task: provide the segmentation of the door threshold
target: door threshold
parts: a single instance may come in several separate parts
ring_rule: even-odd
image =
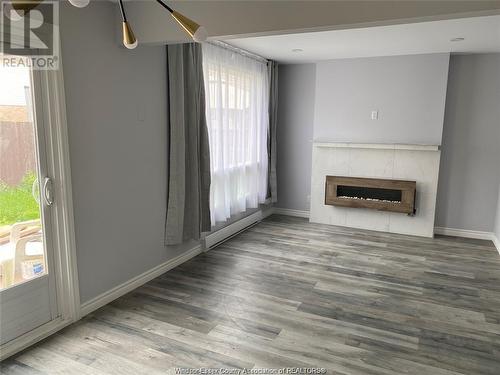
[[[11,356],[46,338],[63,328],[73,323],[73,319],[66,319],[59,317],[51,321],[38,327],[31,331],[0,346],[0,362]]]

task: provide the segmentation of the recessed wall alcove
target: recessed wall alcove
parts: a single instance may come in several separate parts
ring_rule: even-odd
[[[313,146],[310,218],[311,222],[429,237],[434,235],[434,220],[440,157],[440,147],[435,145],[367,144],[315,142]]]

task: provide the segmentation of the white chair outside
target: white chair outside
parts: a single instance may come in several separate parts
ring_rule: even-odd
[[[6,288],[24,280],[44,273],[46,269],[46,264],[43,245],[43,238],[41,230],[41,223],[39,219],[13,224],[10,229],[9,243],[2,245],[3,256],[1,257],[2,275],[2,287]]]

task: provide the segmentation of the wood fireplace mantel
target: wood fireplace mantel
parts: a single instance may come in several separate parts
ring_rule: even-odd
[[[440,151],[440,145],[416,144],[392,144],[370,143],[359,143],[337,142],[323,142],[315,141],[314,144],[315,147],[326,148],[336,148],[359,149],[369,149],[392,150],[397,150],[420,151]]]
[[[413,215],[415,211],[416,181],[369,178],[348,177],[336,176],[326,176],[325,197],[325,205],[330,205],[357,208],[365,208],[386,211],[405,213]]]

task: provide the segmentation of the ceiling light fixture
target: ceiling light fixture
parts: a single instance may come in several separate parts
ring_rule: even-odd
[[[172,16],[179,24],[190,36],[195,42],[205,42],[208,36],[206,29],[187,17],[176,11],[171,8],[161,0],[156,0],[160,5],[170,12]]]
[[[3,10],[8,18],[12,21],[17,21],[21,20],[24,15],[37,6],[44,0],[31,1],[23,0],[19,0],[15,1],[7,2],[3,3]]]
[[[125,47],[129,49],[133,49],[137,47],[138,43],[138,42],[127,20],[122,0],[119,0],[119,4],[122,18],[122,25],[123,43]]]
[[[298,53],[299,52],[303,52],[303,49],[298,48],[294,48],[293,50],[292,48],[292,52]]]
[[[89,4],[90,0],[69,0],[70,3],[74,6],[80,8],[86,7]]]
[[[206,40],[208,36],[206,29],[202,26],[180,13],[174,10],[161,0],[156,0],[162,7],[169,11],[172,16],[190,37],[196,42],[202,42]],[[13,0],[6,4],[4,9],[9,18],[19,19],[45,0]],[[127,48],[132,49],[137,46],[137,40],[128,21],[127,20],[122,0],[119,0],[120,11],[122,16],[123,43]],[[76,7],[82,8],[88,5],[91,0],[67,0]]]
[[[456,37],[449,40],[452,42],[458,42],[463,41],[466,39],[462,37]]]

